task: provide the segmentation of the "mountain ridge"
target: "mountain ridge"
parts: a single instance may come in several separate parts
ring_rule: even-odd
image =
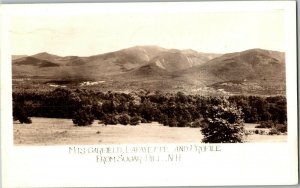
[[[218,90],[232,91],[255,92],[259,90],[265,91],[266,90],[270,93],[285,90],[285,53],[281,52],[256,48],[242,51],[222,54],[197,52],[191,49],[177,50],[179,49],[168,49],[157,46],[135,46],[129,48],[107,53],[84,57],[74,56],[68,56],[62,57],[44,52],[36,54],[32,56],[20,56],[20,58],[13,58],[13,76],[45,77],[49,79],[54,79],[62,80],[69,79],[74,80],[78,79],[95,80],[110,80],[114,83],[123,83],[122,87],[129,82],[127,87],[146,87],[141,83],[148,83],[152,84],[151,88],[182,88],[190,91],[194,89],[198,90],[203,87],[209,87]],[[164,87],[158,86],[163,83]]]

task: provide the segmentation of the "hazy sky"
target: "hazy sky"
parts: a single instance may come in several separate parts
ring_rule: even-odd
[[[139,45],[156,45],[167,48],[188,49],[193,49],[202,52],[212,52],[221,53],[239,51],[252,48],[260,48],[273,50],[284,51],[284,18],[283,11],[277,10],[271,11],[248,11],[206,12],[196,11],[184,12],[168,11],[127,12],[114,12],[80,16],[76,15],[52,16],[47,15],[37,16],[14,16],[11,23],[12,50],[12,54],[24,55],[22,54],[30,55],[42,52],[46,52],[63,56],[72,55],[86,56],[108,52]]]

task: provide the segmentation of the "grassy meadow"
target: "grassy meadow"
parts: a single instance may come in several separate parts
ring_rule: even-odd
[[[128,125],[126,126],[118,124],[116,125],[108,125],[100,124],[96,120],[91,126],[74,126],[71,119],[43,118],[32,118],[32,124],[21,124],[17,121],[14,122],[13,131],[14,129],[14,145],[67,145],[78,144],[82,145],[89,144],[133,144],[156,143],[201,143],[203,136],[201,133],[200,128],[182,127],[174,127],[164,126],[156,122],[148,123],[141,123],[140,125],[132,126]],[[253,134],[246,136],[246,142],[252,143],[261,142],[287,142],[287,135],[268,135],[266,134],[262,135],[253,133]],[[256,124],[252,124],[246,123],[245,126],[246,131],[263,130],[267,133],[268,129],[255,128]]]

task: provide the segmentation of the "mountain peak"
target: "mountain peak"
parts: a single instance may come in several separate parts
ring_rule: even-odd
[[[182,52],[191,53],[198,53],[198,52],[192,49],[185,49],[181,51],[184,51]]]
[[[132,47],[126,48],[129,49],[139,49],[143,48],[150,49],[165,49],[165,48],[155,45],[137,45]]]
[[[38,53],[32,56],[43,55],[53,55],[47,52],[41,52],[39,53]]]

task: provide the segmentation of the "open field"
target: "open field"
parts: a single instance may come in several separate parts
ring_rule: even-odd
[[[71,119],[40,118],[32,118],[32,124],[21,124],[17,122],[14,122],[14,144],[19,145],[46,145],[87,144],[122,144],[145,143],[199,143],[203,137],[200,131],[200,128],[192,128],[186,127],[182,128],[178,127],[171,127],[163,126],[155,122],[153,123],[145,123],[135,126],[111,125],[105,126],[95,121],[92,126],[82,127],[74,126]],[[285,142],[287,138],[287,135],[254,135],[256,134],[247,136],[247,142]],[[246,124],[246,130],[253,130],[255,125],[256,124]]]

